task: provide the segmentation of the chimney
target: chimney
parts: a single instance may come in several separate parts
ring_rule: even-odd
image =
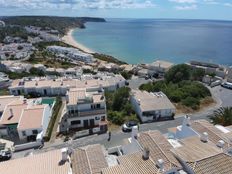
[[[138,105],[140,105],[141,100],[139,98],[137,101]]]
[[[190,126],[190,118],[187,114],[184,118],[182,126]]]
[[[207,141],[208,143],[208,133],[207,132],[203,132],[203,133],[200,138],[202,142],[206,143]]]
[[[143,155],[142,156],[143,160],[148,160],[149,158],[150,152],[149,148],[146,148],[146,146],[143,150]]]
[[[138,126],[134,126],[133,125],[131,134],[132,140],[134,139],[137,139],[138,130]]]
[[[27,99],[23,99],[23,104],[27,104]]]
[[[158,159],[157,164],[157,165],[161,171],[164,171],[164,160],[162,159]]]
[[[10,108],[10,117],[13,117],[13,110],[14,109]]]
[[[66,148],[62,148],[61,150],[62,156],[61,162],[62,160],[62,162],[66,162],[68,159],[68,149]]]
[[[217,147],[222,148],[224,147],[225,143],[223,140],[219,140],[217,144]]]
[[[35,86],[38,86],[38,81],[36,80]]]

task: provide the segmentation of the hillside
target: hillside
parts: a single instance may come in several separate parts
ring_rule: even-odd
[[[87,22],[105,22],[105,19],[101,18],[83,17],[64,17],[46,16],[14,16],[10,17],[1,17],[0,19],[4,21],[6,24],[7,25],[15,25],[24,27],[25,26],[35,26],[40,27],[45,29],[48,28],[52,29],[57,30],[62,34],[64,35],[69,28],[79,27],[80,28],[85,28],[85,25],[83,25]]]

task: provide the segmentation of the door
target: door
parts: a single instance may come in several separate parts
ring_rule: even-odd
[[[94,127],[96,125],[94,123],[94,119],[90,119],[90,127]]]
[[[84,122],[84,128],[88,128],[89,127],[88,120],[84,120],[83,124]]]

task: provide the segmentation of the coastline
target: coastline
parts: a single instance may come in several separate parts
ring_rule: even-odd
[[[85,52],[90,54],[94,54],[95,52],[87,47],[79,43],[73,38],[72,34],[74,30],[75,29],[71,29],[66,33],[67,34],[63,36],[62,39],[63,42],[79,49]]]

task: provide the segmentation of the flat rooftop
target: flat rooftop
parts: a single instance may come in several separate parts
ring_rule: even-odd
[[[175,107],[170,101],[167,97],[166,95],[161,92],[155,93],[150,93],[146,91],[134,90],[133,89],[132,94],[136,100],[140,107],[143,112],[146,111],[162,110],[167,109],[175,109]]]

